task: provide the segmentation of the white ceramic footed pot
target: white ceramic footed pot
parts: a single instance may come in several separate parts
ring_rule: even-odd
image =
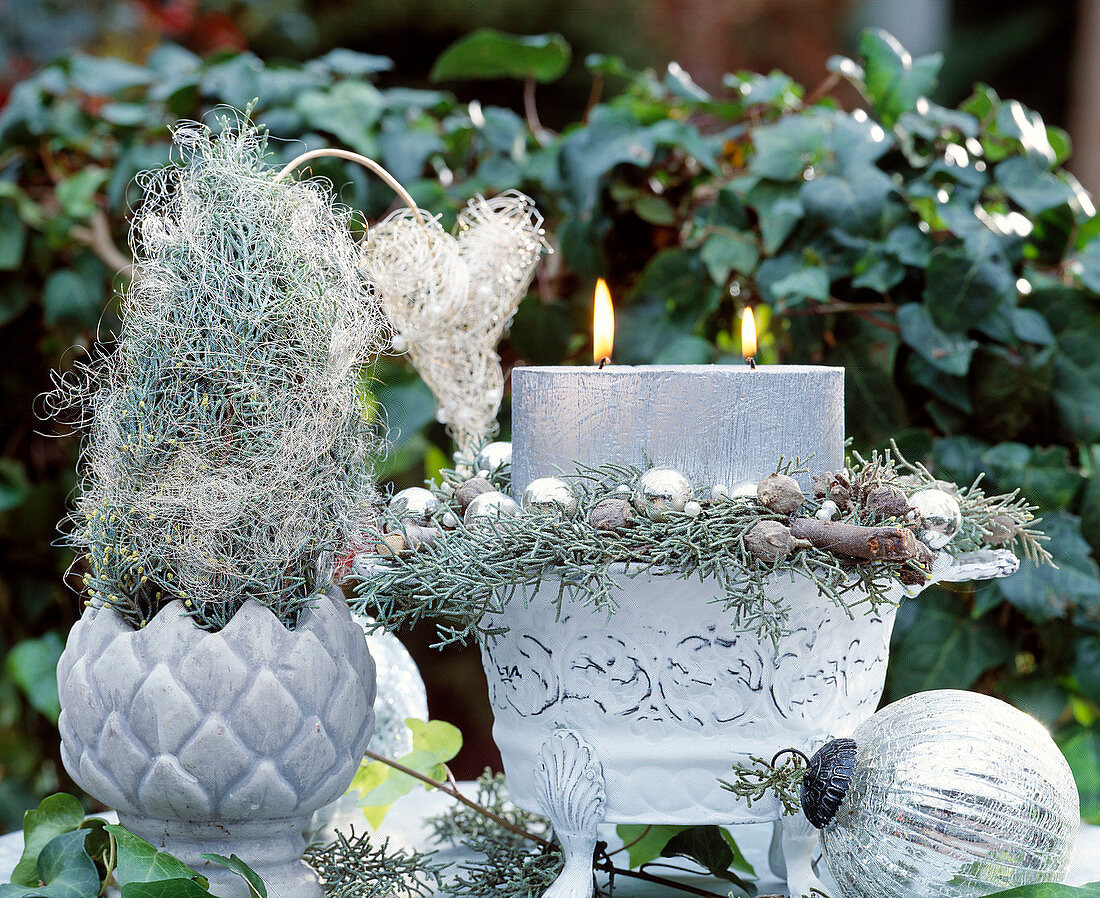
[[[768,592],[790,608],[788,632],[777,645],[737,630],[731,613],[723,610],[715,582],[646,573],[628,579],[620,572],[619,609],[611,616],[574,603],[556,609],[557,582],[545,582],[526,604],[518,594],[491,624],[509,628],[507,634],[481,647],[495,720],[493,734],[503,759],[511,798],[520,806],[549,817],[566,853],[566,870],[546,895],[550,898],[585,898],[592,894],[591,860],[598,825],[605,823],[676,824],[725,824],[781,820],[783,810],[773,796],[748,804],[720,787],[719,778],[730,779],[732,765],[794,746],[809,755],[829,739],[848,735],[876,710],[883,689],[896,605],[883,605],[874,613],[858,607],[850,614],[819,594],[810,579],[784,576],[771,581]],[[793,897],[824,888],[810,867],[819,836],[800,814],[783,818],[783,831],[772,850],[772,870],[785,879]],[[969,559],[968,577],[978,561],[985,577],[1016,569],[1010,553],[985,553]],[[937,579],[948,580],[957,564],[944,556],[937,563]]]
[[[201,858],[202,853],[237,854],[263,878],[271,898],[321,898],[317,875],[301,860],[310,814],[343,794],[359,765],[374,725],[375,671],[362,634],[337,589],[302,614],[298,628],[289,632],[267,608],[250,599],[220,633],[195,628],[179,601],[167,605],[143,630],[135,630],[110,609],[88,609],[73,628],[58,666],[63,764],[75,781],[91,795],[118,810],[122,825],[184,861],[209,879],[212,891],[223,898],[248,898],[247,884],[234,874]]]

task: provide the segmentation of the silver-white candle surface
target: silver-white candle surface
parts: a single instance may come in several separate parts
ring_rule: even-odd
[[[837,470],[843,466],[844,420],[844,368],[817,366],[739,366],[735,365],[609,366],[603,368],[522,366],[512,370],[512,491],[520,496],[532,479],[575,470],[577,464],[593,466],[608,463],[671,467],[686,474],[698,490],[718,484],[730,487],[747,480],[759,480],[773,471],[780,457],[807,459],[811,472]],[[807,486],[808,475],[798,477]]]

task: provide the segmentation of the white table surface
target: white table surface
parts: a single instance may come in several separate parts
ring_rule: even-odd
[[[424,849],[428,847],[428,830],[423,820],[444,810],[452,800],[438,791],[417,789],[394,806],[380,828],[379,835],[389,835],[393,845]],[[755,883],[761,896],[782,891],[781,883],[769,872],[766,858],[771,835],[771,824],[737,826],[734,831],[739,846],[758,874]],[[1100,826],[1082,825],[1067,884],[1076,885],[1100,881]],[[7,882],[22,852],[22,832],[0,836],[0,882]],[[659,895],[669,898],[673,893],[662,887],[619,877],[616,881],[616,894],[625,898],[640,898]],[[721,895],[727,895],[729,885],[708,877],[691,875],[678,876],[663,869],[653,872],[686,881]],[[366,829],[366,822],[357,811],[337,817],[337,825],[343,827],[344,822],[354,822],[357,830]],[[600,833],[612,849],[621,843],[615,838],[613,826]],[[453,850],[441,853],[443,859],[464,860],[470,855]],[[461,790],[470,796],[476,793],[472,783],[460,783]],[[101,815],[113,822],[117,820],[112,811]],[[828,884],[828,872],[824,870],[823,878]],[[690,864],[679,859],[670,863]]]

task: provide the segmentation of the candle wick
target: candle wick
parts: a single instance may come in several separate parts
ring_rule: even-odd
[[[610,364],[611,360],[609,356],[605,356],[600,360],[598,368],[601,370],[603,369],[605,365]]]
[[[755,370],[756,364],[755,357],[749,357],[747,360],[749,366],[751,370]]]

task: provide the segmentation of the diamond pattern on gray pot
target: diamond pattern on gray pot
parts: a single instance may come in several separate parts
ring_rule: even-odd
[[[266,607],[250,600],[219,634],[196,629],[178,601],[167,606],[142,630],[134,631],[109,609],[88,609],[73,629],[58,667],[63,761],[68,771],[89,793],[112,806],[143,816],[200,820],[276,819],[307,814],[341,795],[357,768],[373,729],[374,669],[362,632],[335,590],[303,615],[298,629],[289,632]]]

